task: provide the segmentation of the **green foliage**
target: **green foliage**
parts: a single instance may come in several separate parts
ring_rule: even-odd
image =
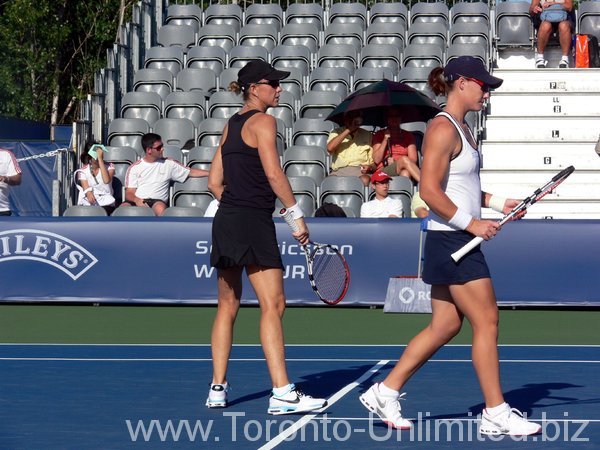
[[[0,115],[45,122],[51,122],[53,96],[58,95],[57,118],[59,122],[73,98],[80,99],[93,90],[93,74],[106,64],[106,49],[114,41],[118,25],[120,0],[13,0],[0,4],[0,52],[3,56],[3,63],[0,67]],[[77,101],[62,121],[68,123],[76,116]]]

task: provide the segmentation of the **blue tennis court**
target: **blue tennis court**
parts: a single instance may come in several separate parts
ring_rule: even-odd
[[[491,438],[478,435],[476,419],[482,408],[480,391],[471,364],[469,346],[446,346],[406,385],[406,401],[402,402],[404,415],[414,420],[414,430],[399,432],[387,428],[364,409],[356,397],[374,381],[383,379],[403,350],[402,346],[287,346],[288,369],[293,380],[313,396],[327,397],[330,405],[320,413],[306,415],[272,416],[266,414],[269,390],[269,378],[260,345],[236,345],[233,350],[229,378],[232,388],[229,408],[208,410],[204,405],[211,372],[210,347],[205,345],[104,345],[4,344],[0,347],[0,435],[5,449],[23,449],[236,448],[357,448],[365,446],[380,448],[524,448],[600,448],[600,399],[597,383],[600,378],[600,346],[500,346],[503,385],[507,401],[531,418],[544,423],[544,433],[539,436]]]

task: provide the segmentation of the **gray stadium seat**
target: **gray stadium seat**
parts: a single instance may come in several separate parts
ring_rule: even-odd
[[[348,24],[346,23],[356,24],[360,26],[363,31],[365,29],[367,20],[367,9],[365,4],[357,2],[340,2],[332,4],[329,10],[329,24],[335,23]]]
[[[479,59],[483,62],[484,66],[489,67],[489,60],[487,57],[487,53],[486,49],[477,44],[452,44],[447,48],[446,53],[446,63],[457,57],[464,56],[472,56]]]
[[[113,217],[156,217],[151,207],[124,206],[119,206],[121,207],[116,208],[111,215]]]
[[[593,0],[589,0],[580,2],[577,12],[577,29],[580,34],[587,34],[595,36],[600,40],[600,2]]]
[[[358,50],[364,45],[363,38],[364,27],[357,23],[347,23],[333,22],[327,26],[324,32],[324,44],[344,44],[353,45]]]
[[[353,74],[359,62],[359,50],[361,49],[348,44],[325,44],[319,49],[317,57],[317,67],[326,68],[343,68],[347,70],[349,74]]]
[[[195,127],[199,125],[201,121],[205,119],[206,115],[205,110],[205,94],[200,91],[192,91],[190,92],[174,92],[169,94],[165,102],[164,114],[165,118],[174,119],[184,118],[191,120]]]
[[[214,71],[208,68],[186,68],[178,73],[176,79],[176,87],[177,91],[194,92],[200,92],[207,98],[217,89],[217,77]]]
[[[227,90],[231,82],[237,81],[238,77],[238,73],[241,67],[231,67],[222,71],[218,78],[218,82],[217,89],[220,90]]]
[[[352,90],[355,91],[364,87],[374,82],[380,81],[384,79],[393,80],[394,78],[394,74],[389,68],[375,67],[361,67],[356,70],[354,74],[353,81],[353,85]]]
[[[200,169],[209,170],[213,159],[217,149],[217,147],[210,147],[196,146],[189,150],[187,157],[187,166],[193,168]]]
[[[183,68],[184,60],[184,55],[183,50],[179,47],[174,46],[172,47],[153,47],[147,50],[146,53],[144,66],[145,68],[160,69],[167,69],[175,76]]]
[[[421,44],[435,44],[443,48],[447,45],[447,25],[441,22],[414,22],[410,27],[408,31],[406,44],[416,43]]]
[[[253,47],[258,46],[267,50],[267,52],[271,52],[278,43],[278,31],[273,25],[265,24],[250,23],[241,28],[238,45],[249,46]],[[255,4],[251,6],[259,6]]]
[[[118,118],[111,121],[109,125],[107,143],[109,146],[120,147],[131,147],[135,149],[135,151],[143,153],[141,142],[141,137],[150,131],[150,126],[144,119],[132,119]]]
[[[225,52],[229,52],[236,43],[236,31],[233,27],[214,24],[206,25],[201,28],[198,34],[198,40],[197,44],[200,46],[206,46],[210,47],[215,46],[221,47]],[[213,6],[237,6],[235,5],[211,5],[209,8]]]
[[[183,183],[175,182],[173,186],[173,192],[171,204],[173,206],[196,207],[200,208],[204,212],[208,206],[208,205],[214,198],[208,189],[208,177],[191,177],[187,179]]]
[[[74,205],[69,207],[64,211],[63,216],[66,217],[99,217],[108,215],[106,211],[103,207],[99,206],[90,206]]]
[[[410,9],[410,18],[411,24],[422,22],[434,22],[442,24],[446,27],[448,27],[449,21],[449,9],[445,2],[435,2],[431,3],[427,2],[417,2],[412,5]]]
[[[171,4],[168,8],[165,23],[171,25],[188,25],[193,27],[195,33],[197,33],[202,25],[202,10],[197,4]]]
[[[230,28],[236,32],[239,32],[243,22],[243,15],[242,8],[237,4],[230,3],[232,4],[212,4],[206,8],[204,15],[205,19],[204,26],[211,25],[224,26],[221,28]]]
[[[365,44],[386,45],[395,45],[401,52],[405,46],[406,42],[405,36],[406,32],[406,28],[402,23],[384,22],[374,22],[367,28]]]
[[[208,106],[208,116],[212,118],[220,118],[227,119],[240,110],[244,103],[242,97],[242,96],[230,91],[217,91],[209,97]]]
[[[183,24],[179,25],[172,25],[166,24],[159,28],[157,40],[158,44],[164,47],[168,47],[175,46],[181,48],[184,53],[186,53],[187,49],[195,45],[196,36],[196,32],[193,26]]]
[[[386,23],[393,23],[405,30],[407,28],[409,12],[407,7],[404,3],[398,2],[378,2],[371,5],[370,9],[369,20],[370,24],[385,22]]]
[[[319,31],[316,26],[309,23],[287,23],[282,29],[280,33],[280,45],[305,45],[312,53],[316,53],[319,47]]]
[[[328,135],[334,127],[334,123],[330,121],[325,121],[321,119],[317,119],[299,118],[294,124],[291,145],[312,146],[318,146],[322,148],[326,147]]]
[[[158,94],[151,92],[128,92],[122,97],[121,117],[128,119],[143,119],[151,126],[159,119],[161,118],[162,112],[162,100]]]
[[[308,88],[312,91],[321,91],[334,92],[339,95],[342,99],[347,96],[351,87],[351,75],[344,67],[317,67],[310,73]]]
[[[434,100],[435,96],[427,84],[427,80],[432,68],[430,67],[404,67],[397,73],[397,81],[405,83],[429,96]]]
[[[487,49],[490,47],[489,25],[483,22],[459,22],[452,25],[449,31],[449,37],[448,44],[450,45],[455,43],[470,44],[478,44]]]
[[[197,144],[199,146],[210,146],[217,147],[219,144],[223,130],[227,123],[227,119],[208,118],[202,121],[198,127]]]
[[[277,107],[272,107],[267,110],[267,113],[272,115],[277,118],[282,120],[285,125],[285,127],[291,129],[296,118],[296,106],[295,108],[296,101],[292,94],[286,91],[282,91],[280,94],[279,103]]]
[[[311,24],[321,31],[324,29],[324,13],[323,6],[319,3],[294,3],[289,4],[285,12],[285,18],[286,24]]]
[[[175,145],[181,148],[188,146],[190,141],[193,143],[195,139],[195,128],[193,122],[186,118],[164,118],[157,121],[153,127],[153,131],[162,137],[163,144],[168,145]]]
[[[174,80],[172,72],[167,69],[162,68],[158,69],[141,69],[136,72],[134,76],[133,91],[140,92],[155,92],[160,96],[162,100],[165,100],[168,94],[173,91]]]
[[[276,3],[252,3],[245,9],[245,24],[255,24],[261,26],[265,25],[272,26],[276,29],[276,31],[280,30],[283,24],[283,11],[280,5]]]
[[[185,158],[181,148],[176,145],[164,145],[163,154],[164,158],[169,158],[178,162],[185,165]]]
[[[500,2],[496,4],[495,24],[496,36],[495,36],[497,48],[518,46],[532,47],[534,42],[533,37],[533,26],[529,11],[530,2]]]
[[[437,45],[433,44],[421,44],[411,43],[405,49],[403,55],[403,67],[427,67],[431,68],[441,66],[443,65],[444,58],[443,49]]]
[[[302,45],[277,45],[271,53],[271,62],[274,67],[281,70],[288,70],[289,67],[293,67],[299,70],[303,76],[308,76],[311,69],[311,54],[309,48]]]
[[[304,91],[304,78],[301,72],[297,68],[293,67],[289,67],[284,70],[291,72],[290,75],[284,79],[279,82],[283,90],[290,93],[295,99],[299,101]]]
[[[260,46],[255,46],[239,45],[234,47],[233,47],[229,53],[229,67],[232,68],[241,68],[240,69],[253,59],[260,59],[268,63],[269,55],[267,48]]]
[[[318,187],[328,173],[329,164],[328,163],[328,158],[323,148],[319,147],[297,146],[291,146],[284,152],[282,165],[285,172],[288,177],[310,177]]]
[[[356,217],[360,217],[360,208],[365,200],[365,188],[361,180],[357,177],[350,176],[346,177],[328,176],[321,182],[320,191],[319,206],[326,202],[333,203],[343,208],[348,208],[352,210],[356,213]]]
[[[367,44],[361,51],[360,67],[383,68],[387,68],[393,72],[397,72],[401,66],[401,55],[400,50],[397,46],[386,44]]]
[[[223,48],[217,46],[211,47],[195,46],[188,51],[186,64],[188,68],[207,68],[213,70],[215,76],[219,76],[226,67],[227,54]]]
[[[299,118],[320,119],[324,120],[341,102],[343,97],[334,91],[307,91],[302,97],[299,109]]]
[[[176,206],[172,206],[165,209],[161,217],[204,217],[205,210],[200,207]]]
[[[466,1],[461,1],[455,3],[450,10],[450,20],[451,24],[466,22],[484,22],[489,28],[490,24],[490,9],[487,2],[479,1],[472,2]]]

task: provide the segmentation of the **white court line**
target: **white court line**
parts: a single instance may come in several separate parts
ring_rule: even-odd
[[[449,421],[464,422],[478,422],[478,418],[436,418],[434,419],[426,416],[424,417],[406,417],[406,419],[415,422],[445,422]],[[531,416],[527,416],[527,419],[536,422],[559,422],[570,423],[587,422],[595,424],[600,424],[600,419],[588,419],[584,418],[572,419],[556,419],[550,418],[542,419]],[[371,417],[347,417],[327,416],[327,421],[339,421],[368,422],[374,419]]]
[[[176,344],[154,343],[0,343],[0,346],[74,346],[88,346],[92,347],[96,346],[101,347],[107,346],[122,347],[210,347],[211,344]],[[388,347],[398,348],[406,347],[406,344],[286,344],[286,347],[367,347],[381,348]],[[498,347],[547,347],[572,348],[600,348],[600,345],[590,344],[575,345],[565,344],[499,344]],[[233,347],[261,347],[261,344],[234,344]],[[443,347],[471,347],[471,344],[448,344]]]
[[[212,358],[86,358],[64,357],[0,357],[0,361],[75,361],[98,362],[211,362]],[[599,364],[600,360],[508,360],[500,359],[499,363],[513,363],[534,364],[538,363],[579,364]],[[378,359],[338,358],[285,358],[289,362],[374,362]],[[472,359],[434,359],[427,361],[430,363],[472,363]],[[252,362],[265,361],[265,358],[231,358],[229,362]]]
[[[260,450],[268,450],[274,448],[290,436],[296,433],[301,428],[309,422],[315,417],[323,412],[356,387],[379,371],[384,366],[390,361],[388,360],[380,360],[377,364],[372,367],[360,377],[337,392],[328,399],[328,405],[316,413],[306,415],[284,430],[283,432],[276,436],[263,446],[258,449]]]

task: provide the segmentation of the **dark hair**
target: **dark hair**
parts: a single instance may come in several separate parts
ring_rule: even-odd
[[[435,95],[446,95],[451,89],[455,81],[447,82],[443,74],[444,70],[442,67],[436,67],[432,69],[428,77],[428,83]]]
[[[145,153],[147,148],[151,148],[157,142],[162,140],[161,136],[155,133],[147,133],[142,136],[141,141],[142,147]]]
[[[317,217],[347,217],[345,213],[342,208],[335,204],[326,202],[320,207],[315,211],[314,216]]]
[[[88,153],[89,153],[89,151],[93,145],[98,144],[98,142],[90,142],[86,143],[82,152],[81,151],[80,160],[82,165],[85,165],[90,164],[90,160],[92,159]]]

